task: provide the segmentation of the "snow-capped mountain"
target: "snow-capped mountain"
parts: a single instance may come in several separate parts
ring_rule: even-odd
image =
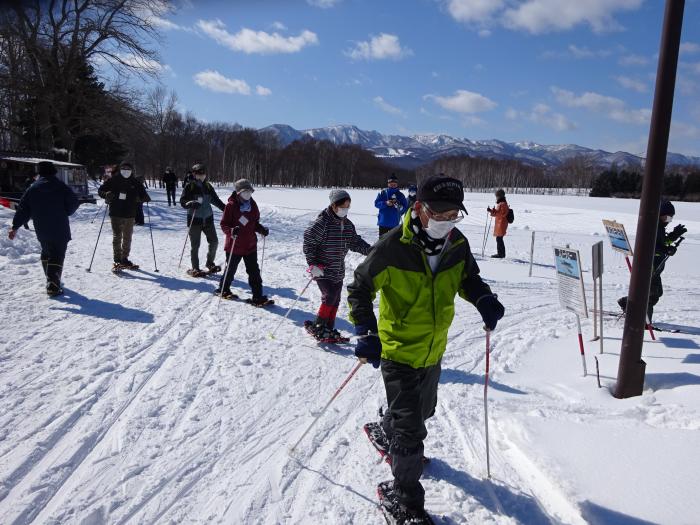
[[[296,140],[308,137],[318,140],[327,140],[335,144],[354,144],[373,152],[377,156],[402,167],[412,168],[446,156],[465,155],[498,159],[515,159],[531,165],[554,167],[576,158],[592,165],[605,168],[613,165],[635,167],[642,165],[643,159],[640,155],[619,151],[611,152],[598,149],[591,149],[573,144],[555,145],[543,145],[528,141],[510,143],[494,139],[488,140],[471,140],[467,138],[458,138],[443,134],[424,134],[408,136],[382,134],[376,131],[364,131],[353,125],[340,125],[302,130],[297,130],[288,125],[276,124],[258,130],[259,132],[270,133],[276,136],[282,145],[287,145]],[[700,157],[692,157],[674,153],[668,153],[668,165],[691,165],[700,166]]]

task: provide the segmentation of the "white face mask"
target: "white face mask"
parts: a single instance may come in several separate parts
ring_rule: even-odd
[[[239,194],[242,199],[246,201],[250,200],[252,196],[252,192],[249,190],[243,190],[245,191],[241,191]]]
[[[132,170],[120,170],[121,175],[126,178],[129,178],[132,174]]]
[[[347,217],[349,210],[349,208],[342,207],[338,207],[335,212],[336,214],[339,218],[343,218]]]
[[[206,176],[207,175],[195,175],[196,180],[203,182],[205,180]]]
[[[454,223],[447,221],[437,221],[429,217],[428,224],[424,231],[432,238],[437,240],[446,238],[454,227]]]

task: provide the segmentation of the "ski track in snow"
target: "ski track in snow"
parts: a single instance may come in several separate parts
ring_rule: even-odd
[[[151,190],[157,199],[150,208],[160,273],[155,273],[148,229],[136,227],[131,258],[142,266],[119,277],[111,274],[111,230],[105,224],[91,273],[86,272],[99,226],[95,205],[82,206],[72,221],[73,235],[65,264],[65,298],[47,299],[42,292],[37,242],[31,232],[22,231],[13,243],[0,239],[0,270],[3,274],[2,313],[19,328],[0,332],[0,519],[1,523],[251,523],[384,523],[376,503],[376,483],[392,476],[361,430],[385,399],[379,372],[364,365],[292,455],[288,451],[355,365],[351,346],[318,346],[303,332],[302,321],[313,316],[321,298],[313,283],[286,320],[281,319],[307,281],[301,246],[303,230],[324,204],[325,191],[282,190],[256,193],[264,225],[270,227],[264,270],[265,289],[278,303],[267,309],[253,309],[241,302],[217,300],[211,293],[217,283],[213,278],[197,280],[187,277],[189,245],[180,272],[176,269],[186,229],[183,210],[160,203],[162,190]],[[517,229],[506,239],[512,260],[492,261],[477,256],[483,275],[507,307],[507,319],[493,337],[489,401],[492,479],[487,481],[483,404],[484,336],[476,309],[459,300],[445,355],[436,416],[428,421],[426,452],[432,459],[425,469],[426,507],[439,523],[534,524],[587,523],[572,488],[522,445],[527,433],[516,415],[581,421],[629,418],[657,428],[698,429],[698,418],[674,405],[662,409],[621,406],[618,412],[591,407],[562,384],[521,385],[517,370],[539,345],[572,336],[576,321],[558,308],[550,245],[568,242],[586,255],[600,227],[582,224],[584,206],[541,204],[518,210],[518,221],[529,213],[550,214],[531,227],[551,231],[553,214],[560,232],[538,231],[537,276],[526,278],[530,231]],[[376,239],[371,192],[357,192],[371,204],[353,202],[352,218],[367,241]],[[699,310],[695,283],[672,278],[669,285],[692,300],[673,312],[681,321]],[[484,221],[470,214],[462,226],[475,253],[480,251]],[[624,271],[618,271],[618,278],[605,281],[608,300],[623,289]],[[233,283],[241,294],[249,293],[242,264]],[[350,332],[345,302],[341,304],[337,328]],[[296,207],[281,204],[289,196],[310,196]],[[349,254],[347,280],[363,257]],[[0,209],[0,222],[7,224],[12,213]],[[605,319],[607,329],[621,328],[614,319]],[[619,262],[606,252],[609,268]],[[281,322],[274,341],[267,336]],[[219,232],[219,260],[224,236]]]

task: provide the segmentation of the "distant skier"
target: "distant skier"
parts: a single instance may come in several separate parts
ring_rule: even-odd
[[[369,253],[372,247],[357,234],[354,225],[347,217],[352,202],[348,191],[337,189],[331,191],[329,197],[330,205],[321,212],[316,219],[305,231],[303,249],[309,267],[308,271],[317,283],[322,295],[322,302],[315,321],[306,321],[307,330],[318,339],[330,342],[340,340],[340,334],[335,328],[335,320],[340,301],[345,273],[345,258],[349,250],[365,255]]]
[[[225,268],[216,293],[226,299],[238,299],[238,296],[231,291],[230,287],[239,264],[243,260],[248,276],[248,282],[251,288],[252,296],[247,302],[256,306],[265,306],[273,302],[263,294],[263,283],[257,257],[257,233],[266,237],[269,233],[269,229],[260,224],[260,215],[258,207],[251,194],[255,191],[249,180],[241,179],[235,182],[235,190],[228,199],[220,225],[226,237],[225,243],[226,261],[230,260],[230,268]]]
[[[365,430],[375,446],[389,456],[394,480],[380,483],[378,489],[382,510],[398,523],[428,524],[433,523],[424,509],[424,490],[420,482],[423,466],[424,439],[427,435],[425,421],[434,414],[441,369],[441,359],[446,349],[448,332],[455,314],[454,300],[457,294],[474,305],[480,314],[486,329],[493,330],[504,314],[504,307],[481,278],[467,239],[455,226],[465,212],[463,186],[459,180],[442,176],[430,176],[419,184],[416,204],[406,215],[403,225],[382,237],[367,258],[355,269],[354,280],[348,287],[351,319],[360,338],[355,349],[356,356],[381,368],[388,404],[381,422],[365,424]],[[378,322],[372,307],[376,293],[380,293]]]
[[[187,224],[189,228],[189,233],[191,248],[191,268],[187,273],[194,277],[201,277],[209,273],[215,273],[222,270],[215,262],[218,245],[218,239],[215,226],[212,205],[223,211],[225,207],[212,185],[208,181],[204,164],[195,164],[192,168],[194,178],[184,187],[180,200],[181,206],[187,209]],[[202,233],[205,235],[208,245],[206,263],[207,273],[199,268],[199,251]]]
[[[410,185],[408,188],[408,207],[413,207],[416,201],[417,189],[416,185]]]
[[[146,202],[142,200],[138,200],[137,203],[135,219],[135,225],[145,226],[145,218],[143,210],[143,203]],[[134,178],[142,185],[144,189],[148,188],[147,181],[143,175],[134,175]]]
[[[171,167],[167,167],[164,176],[163,174],[162,182],[164,183],[167,195],[168,202],[168,206],[171,206],[171,201],[173,206],[175,206],[177,202],[176,199],[176,191],[178,180],[176,175]]]
[[[387,187],[378,194],[375,200],[375,207],[379,209],[378,218],[379,235],[380,237],[392,229],[399,225],[402,214],[407,209],[408,205],[406,198],[398,188],[398,178],[392,173],[387,182]]]
[[[495,192],[496,200],[496,206],[493,208],[487,207],[487,210],[492,217],[495,217],[494,231],[493,235],[495,236],[497,245],[497,253],[490,256],[493,258],[506,258],[506,250],[503,238],[506,234],[508,225],[508,213],[509,207],[505,197],[505,193],[503,189],[499,189]]]
[[[68,242],[72,239],[68,217],[76,211],[79,205],[76,195],[66,184],[56,178],[57,171],[53,163],[44,161],[37,164],[38,178],[24,193],[16,208],[16,212],[8,236],[10,240],[14,239],[18,229],[32,219],[37,238],[41,246],[41,262],[46,280],[46,291],[49,296],[62,295],[61,279],[64,261]]]
[[[129,259],[134,225],[139,206],[144,202],[150,202],[150,197],[146,191],[144,184],[133,176],[133,165],[126,161],[112,171],[112,176],[103,183],[98,190],[98,195],[103,198],[109,206],[109,212],[113,233],[113,256],[114,260],[113,271],[118,272],[124,269],[138,269],[138,265],[133,264]]]
[[[674,244],[687,232],[687,228],[681,224],[677,225],[670,233],[666,233],[666,227],[673,220],[675,213],[675,208],[670,201],[665,200],[660,204],[659,222],[657,227],[652,275],[650,286],[648,306],[647,310],[648,322],[652,322],[654,307],[658,302],[663,294],[663,287],[661,275],[665,268],[665,263],[668,257],[675,255],[677,248]],[[627,296],[618,299],[618,304],[625,313],[627,304]]]

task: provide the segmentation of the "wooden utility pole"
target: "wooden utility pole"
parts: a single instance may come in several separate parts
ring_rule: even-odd
[[[642,395],[646,363],[642,359],[642,349],[657,229],[659,217],[659,210],[669,137],[685,0],[667,0],[661,39],[653,107],[636,235],[633,266],[630,281],[627,306],[616,388],[614,394],[617,399]]]

